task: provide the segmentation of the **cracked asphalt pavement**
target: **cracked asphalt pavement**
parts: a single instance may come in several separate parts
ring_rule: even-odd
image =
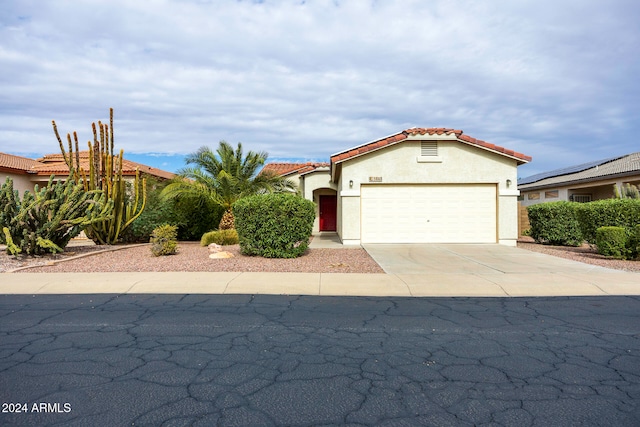
[[[640,297],[488,298],[405,298],[220,295],[102,295],[7,295],[0,297],[0,395],[3,406],[0,425],[131,426],[254,426],[383,425],[484,426],[640,426]]]

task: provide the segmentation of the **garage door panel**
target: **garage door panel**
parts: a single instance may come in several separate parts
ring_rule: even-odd
[[[362,243],[496,243],[496,189],[495,185],[406,185],[362,186],[361,209]]]

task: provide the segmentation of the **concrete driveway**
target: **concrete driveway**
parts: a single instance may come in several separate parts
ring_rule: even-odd
[[[626,295],[640,295],[640,274],[614,270],[497,244],[436,244],[386,245],[363,245],[367,251],[389,275],[395,277],[408,287],[412,296],[524,296],[608,295],[619,294]]]
[[[384,270],[388,274],[435,274],[439,273],[492,274],[519,273],[587,273],[595,271],[612,272],[613,270],[512,247],[495,244],[371,244],[362,246]]]

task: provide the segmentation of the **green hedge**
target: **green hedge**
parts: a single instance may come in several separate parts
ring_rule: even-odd
[[[568,202],[564,201],[543,203],[534,205],[528,207],[529,219],[531,225],[530,234],[539,243],[561,245],[577,246],[584,240],[592,244],[596,244],[596,230],[601,227],[623,227],[626,231],[628,237],[632,234],[632,230],[640,223],[640,200],[634,199],[608,199],[586,203]]]
[[[578,219],[576,208],[577,203],[573,202],[560,201],[537,204],[528,207],[528,214],[531,227],[531,236],[539,243],[555,245],[573,246],[577,246],[581,244],[583,240],[581,229]]]
[[[246,255],[257,255],[269,258],[294,258],[303,254],[307,248],[315,217],[315,206],[313,202],[292,194],[277,193],[253,196],[242,198],[233,205],[233,212],[235,219],[235,226],[238,233],[241,252]]]
[[[592,243],[596,243],[596,230],[601,227],[612,226],[623,227],[629,232],[638,224],[640,224],[640,200],[634,199],[608,199],[586,203],[580,203],[576,204],[577,214],[580,224],[582,235],[587,242]]]

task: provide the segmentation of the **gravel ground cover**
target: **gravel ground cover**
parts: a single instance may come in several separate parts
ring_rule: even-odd
[[[303,256],[293,259],[271,259],[241,255],[239,245],[225,246],[223,250],[232,253],[235,257],[227,259],[210,259],[208,248],[200,246],[199,242],[179,242],[177,255],[155,257],[151,253],[149,245],[139,245],[119,250],[96,253],[92,255],[68,260],[52,265],[41,265],[57,261],[46,256],[32,262],[40,263],[40,266],[23,270],[20,272],[115,272],[164,271],[259,272],[263,271],[274,272],[353,273],[385,273],[364,249],[309,249]],[[82,253],[101,251],[94,246],[83,248]],[[69,256],[57,254],[58,260]],[[73,252],[81,252],[73,248],[68,248]],[[2,254],[2,259],[8,256]],[[29,263],[27,259],[22,263]],[[4,262],[0,262],[4,267]]]
[[[224,247],[225,250],[234,254],[234,258],[226,259],[208,259],[208,249],[200,246],[198,242],[179,242],[179,254],[173,256],[155,257],[151,254],[148,245],[126,246],[118,246],[110,248],[105,252],[105,248],[98,246],[69,246],[62,254],[37,257],[24,257],[17,259],[8,255],[3,250],[0,254],[0,272],[28,266],[36,266],[20,271],[25,272],[80,272],[103,271],[261,271],[284,272],[304,272],[383,273],[383,271],[364,249],[309,249],[303,256],[296,259],[266,259],[241,255],[237,245]],[[523,239],[517,243],[519,248],[609,268],[634,272],[640,272],[640,261],[626,261],[610,259],[597,254],[588,244],[581,247],[566,247],[535,244],[532,239]],[[96,252],[90,256],[82,256]]]
[[[640,272],[640,261],[622,260],[611,259],[598,254],[596,249],[587,244],[585,244],[580,247],[574,247],[556,246],[537,244],[531,239],[527,238],[518,241],[517,246],[520,248],[581,262],[608,268],[633,272]]]

